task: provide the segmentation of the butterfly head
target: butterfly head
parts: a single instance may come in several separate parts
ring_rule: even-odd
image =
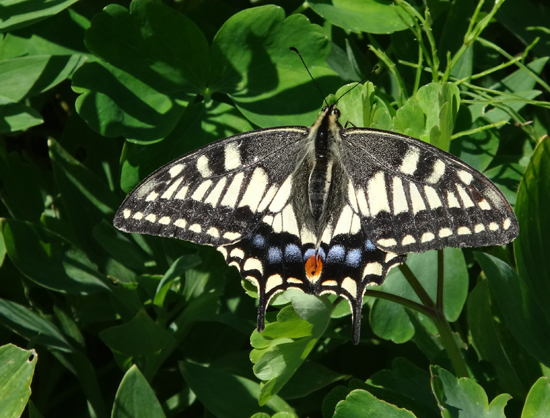
[[[321,114],[321,118],[326,118],[329,120],[330,124],[334,124],[338,123],[338,119],[340,118],[341,114],[340,110],[337,108],[336,104],[330,104],[332,105],[324,106],[322,109]]]

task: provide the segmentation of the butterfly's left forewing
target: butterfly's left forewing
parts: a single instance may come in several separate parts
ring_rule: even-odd
[[[348,200],[353,202],[357,212],[361,215],[363,229],[378,248],[398,253],[420,252],[448,247],[475,247],[508,243],[518,235],[518,223],[513,211],[506,199],[494,184],[482,174],[450,154],[419,140],[390,132],[367,129],[355,128],[342,132],[342,153],[350,179],[347,192]]]

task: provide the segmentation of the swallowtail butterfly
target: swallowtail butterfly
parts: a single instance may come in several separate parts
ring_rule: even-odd
[[[291,126],[257,130],[225,138],[191,152],[156,170],[132,191],[115,214],[114,225],[123,231],[171,237],[217,247],[229,265],[236,266],[242,276],[256,285],[259,297],[257,329],[262,332],[267,304],[274,295],[289,288],[296,288],[313,295],[332,293],[346,298],[351,306],[354,343],[359,341],[363,295],[367,286],[381,284],[390,268],[405,261],[407,253],[441,249],[445,247],[475,247],[508,243],[518,235],[518,224],[512,208],[497,187],[482,174],[450,154],[419,140],[392,132],[362,128],[345,129],[338,121],[340,113],[335,104],[323,108],[320,115],[311,127]]]

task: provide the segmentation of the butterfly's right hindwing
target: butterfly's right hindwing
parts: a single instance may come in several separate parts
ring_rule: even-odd
[[[124,201],[114,218],[114,225],[123,231],[178,238],[200,244],[225,245],[239,240],[253,230],[285,181],[293,172],[303,139],[307,136],[308,129],[304,127],[287,127],[255,131],[230,137],[208,145],[169,163],[148,176]]]

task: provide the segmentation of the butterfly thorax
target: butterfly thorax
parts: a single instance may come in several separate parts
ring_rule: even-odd
[[[321,114],[310,130],[309,139],[314,145],[313,149],[314,155],[308,177],[308,202],[311,216],[314,223],[314,229],[317,234],[321,234],[325,227],[331,212],[336,208],[333,207],[335,202],[337,203],[340,199],[334,199],[332,195],[338,194],[334,187],[335,181],[341,177],[342,173],[338,141],[340,137],[340,132],[343,128],[338,122],[338,118],[340,113],[336,106],[333,105],[323,108]]]

